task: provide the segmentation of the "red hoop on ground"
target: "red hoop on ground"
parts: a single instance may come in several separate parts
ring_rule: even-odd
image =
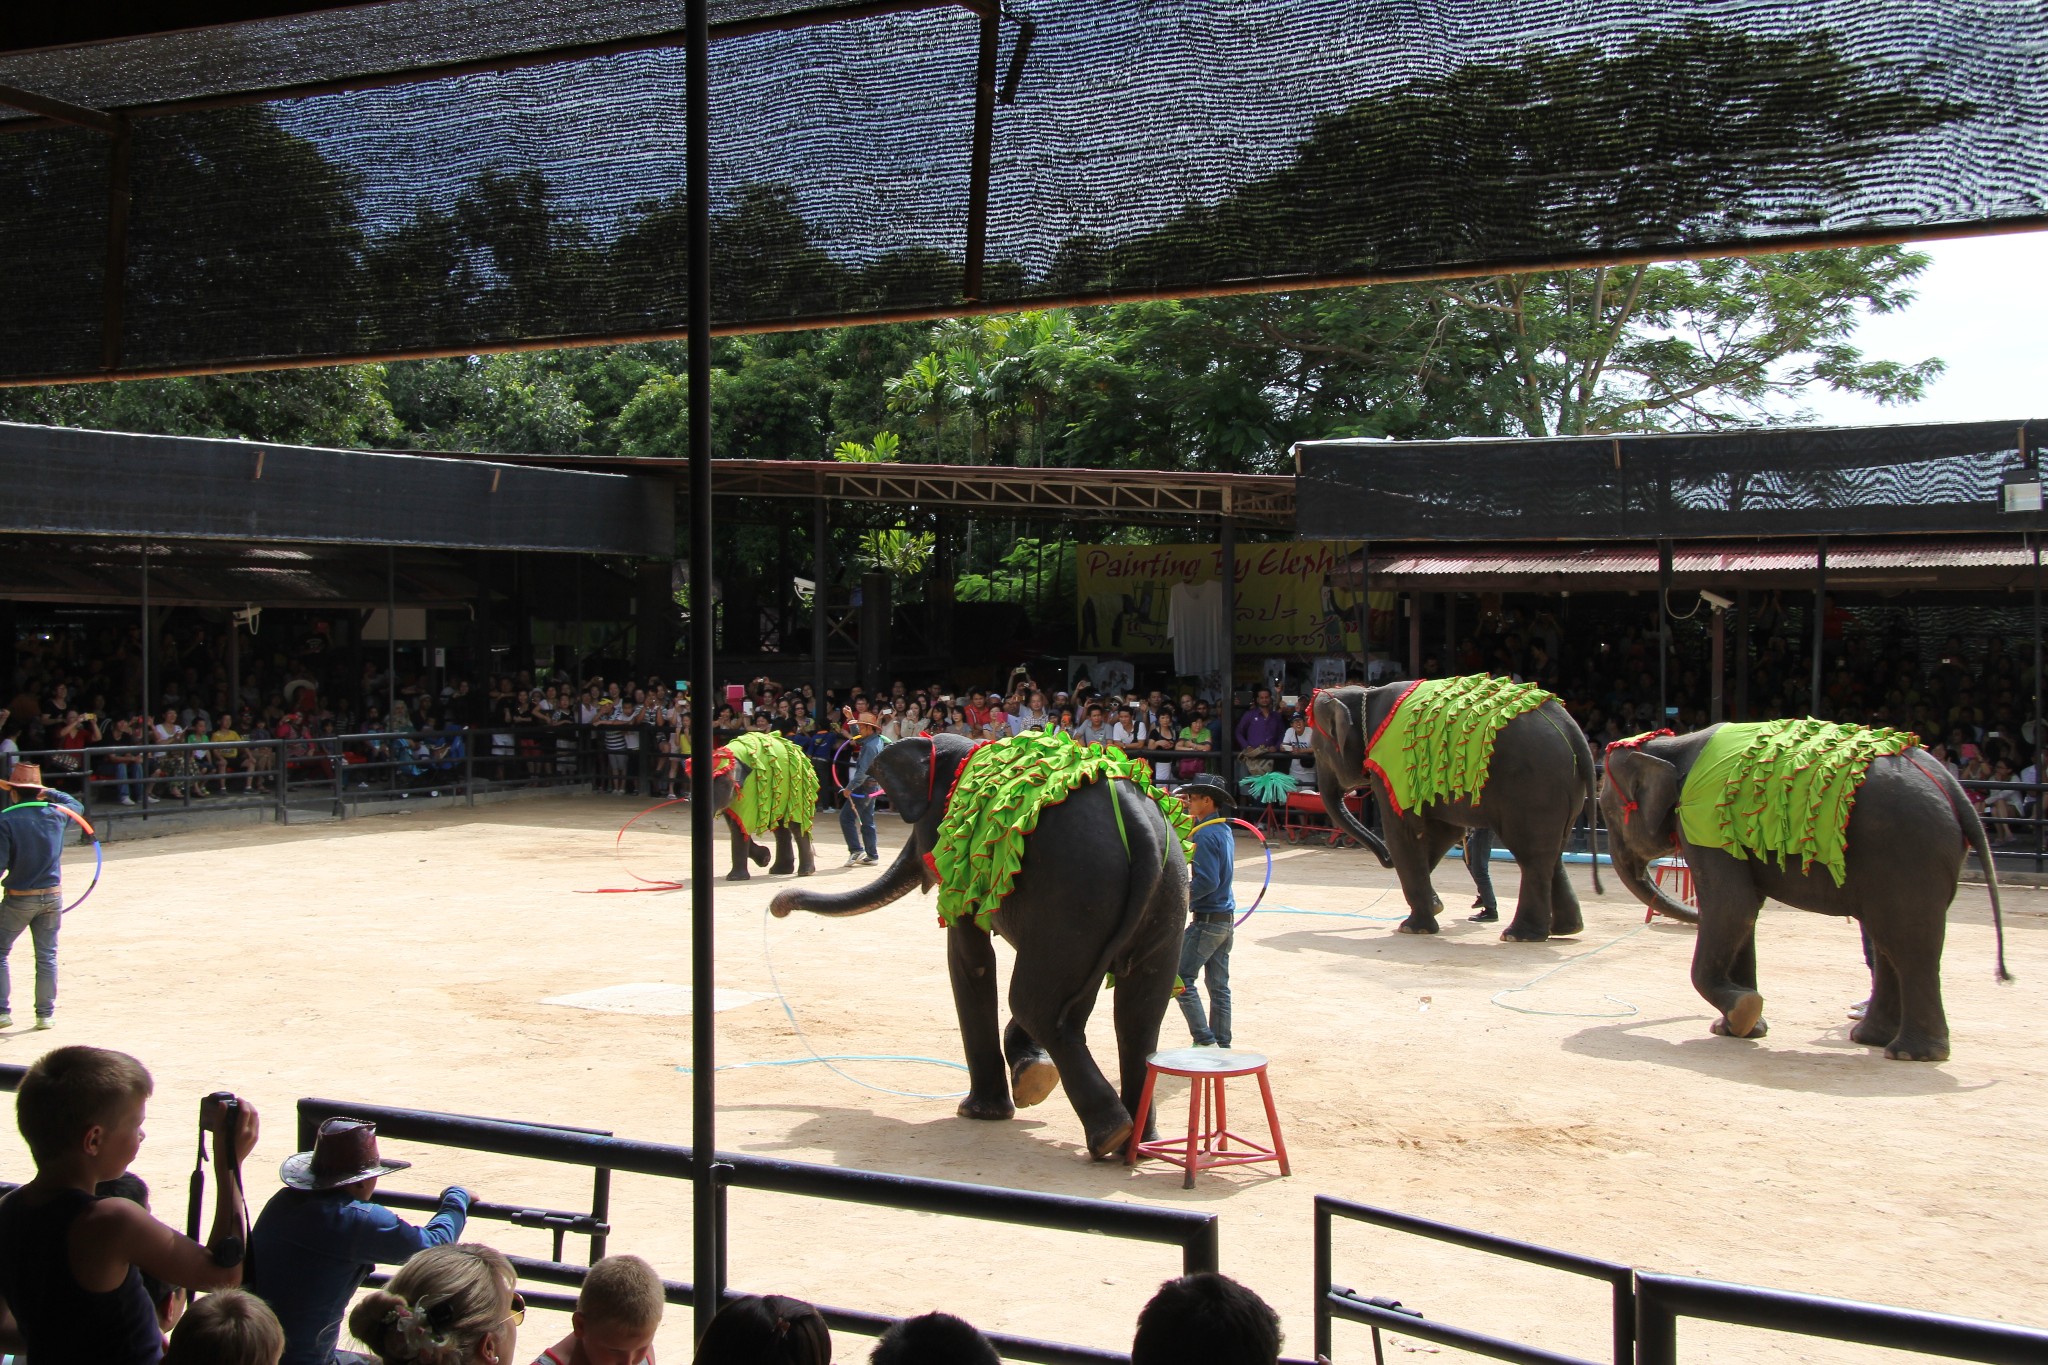
[[[679,880],[645,878],[624,862],[622,847],[624,834],[635,824],[647,815],[666,807],[684,803],[688,798],[680,797],[662,801],[642,810],[622,825],[615,837],[615,852],[619,857],[622,868],[635,880],[644,884],[632,887],[613,887],[577,890],[577,894],[620,894],[653,891],[675,891],[684,889],[686,883]]]

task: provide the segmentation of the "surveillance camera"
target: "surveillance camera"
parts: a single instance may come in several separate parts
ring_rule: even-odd
[[[1700,594],[1702,598],[1716,610],[1726,610],[1733,605],[1733,600],[1711,591],[1702,590]]]

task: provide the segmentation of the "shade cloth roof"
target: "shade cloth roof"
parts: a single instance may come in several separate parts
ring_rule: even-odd
[[[1421,591],[1606,592],[1656,587],[1660,559],[1654,545],[1535,548],[1504,547],[1406,550],[1369,556],[1372,587]],[[1999,590],[2031,586],[2033,556],[2018,535],[2000,538],[1904,538],[1880,541],[1829,541],[1826,574],[1831,589]],[[1818,550],[1813,543],[1773,542],[1748,545],[1679,545],[1673,549],[1673,585],[1682,588],[1785,588],[1811,590],[1818,576]]]
[[[1536,0],[1454,0],[1404,7],[1354,0],[1016,0],[997,15],[966,4],[803,4],[726,0],[711,15],[730,37],[712,45],[713,319],[728,333],[1066,302],[1253,290],[2048,225],[2048,83],[2037,79],[2048,14],[2035,0],[1676,0],[1613,0],[1562,9]],[[0,98],[31,106],[0,118],[0,280],[11,325],[0,336],[0,382],[242,368],[679,335],[685,321],[681,5],[667,0],[388,0],[301,16],[0,55]]]
[[[477,580],[457,557],[439,551],[407,549],[388,560],[383,550],[323,545],[266,545],[152,540],[149,544],[149,600],[154,606],[382,608],[392,596],[399,606],[460,606],[474,603],[480,594]],[[142,600],[142,542],[132,539],[0,535],[0,594],[13,601],[72,604],[132,605]]]

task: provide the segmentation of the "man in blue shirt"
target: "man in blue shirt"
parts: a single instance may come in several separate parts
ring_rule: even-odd
[[[62,912],[61,859],[63,839],[69,830],[84,823],[70,814],[83,811],[78,802],[65,793],[42,787],[39,765],[18,762],[0,788],[7,809],[0,811],[0,864],[4,864],[5,894],[0,899],[0,1028],[11,1027],[11,981],[6,958],[25,927],[32,935],[36,967],[35,1030],[52,1028],[57,988],[57,945]]]
[[[1235,843],[1227,820],[1234,809],[1234,796],[1220,776],[1205,773],[1184,784],[1177,792],[1195,823],[1195,856],[1190,871],[1190,921],[1185,931],[1178,969],[1181,985],[1177,998],[1196,1046],[1230,1048],[1232,1039],[1229,964],[1236,911],[1232,889]],[[1196,981],[1205,978],[1211,996],[1207,1014]]]
[[[845,800],[840,810],[839,822],[850,853],[846,866],[875,865],[879,862],[875,819],[875,802],[881,788],[868,778],[868,769],[884,746],[880,724],[871,712],[863,712],[856,718],[850,708],[844,708],[848,741],[854,745],[852,766],[845,789]]]
[[[343,1316],[354,1295],[378,1264],[399,1265],[421,1250],[458,1241],[473,1197],[461,1187],[448,1187],[441,1195],[439,1212],[422,1228],[406,1223],[385,1207],[369,1202],[379,1177],[411,1163],[379,1158],[374,1125],[357,1119],[330,1118],[320,1124],[314,1150],[287,1158],[279,1171],[286,1187],[270,1198],[251,1234],[251,1272],[244,1286],[272,1307],[287,1338],[281,1365],[352,1365],[366,1358],[335,1350]]]

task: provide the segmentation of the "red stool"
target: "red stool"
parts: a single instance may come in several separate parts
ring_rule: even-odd
[[[1196,1172],[1223,1166],[1276,1162],[1283,1177],[1291,1173],[1267,1074],[1268,1059],[1259,1053],[1213,1048],[1185,1048],[1152,1054],[1125,1163],[1132,1166],[1146,1156],[1160,1159],[1184,1168],[1183,1189],[1193,1189]],[[1231,1076],[1256,1075],[1273,1145],[1268,1148],[1227,1130],[1224,1082]],[[1188,1128],[1185,1138],[1142,1141],[1160,1075],[1180,1076],[1192,1080]]]
[[[1667,877],[1674,878],[1677,889],[1677,899],[1688,905],[1697,906],[1692,870],[1683,858],[1676,857],[1665,857],[1654,860],[1650,865],[1654,883],[1659,889],[1663,888]],[[1646,907],[1645,924],[1655,919],[1657,912],[1654,907]]]

